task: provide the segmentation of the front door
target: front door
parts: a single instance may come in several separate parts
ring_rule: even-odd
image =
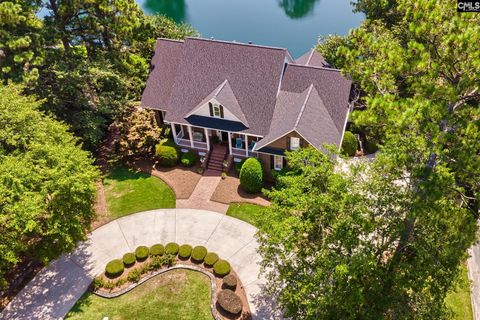
[[[228,143],[228,133],[224,131],[222,131],[221,134],[222,141],[227,141]]]

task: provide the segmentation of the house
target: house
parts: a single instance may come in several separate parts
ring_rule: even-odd
[[[193,149],[204,155],[217,147],[226,158],[229,154],[237,161],[246,157],[258,157],[262,162],[267,172],[282,169],[285,164],[284,155],[286,150],[292,150],[309,145],[319,149],[326,143],[341,146],[350,108],[351,81],[342,75],[340,71],[330,67],[323,57],[313,49],[295,61],[287,49],[232,42],[195,38],[188,38],[183,41],[158,38],[149,77],[141,101],[143,107],[155,110],[160,122],[170,124],[175,142],[183,148]]]

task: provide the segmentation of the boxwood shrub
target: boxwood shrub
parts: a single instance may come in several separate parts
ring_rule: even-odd
[[[159,164],[165,166],[174,166],[178,163],[179,159],[178,150],[176,147],[166,144],[160,144],[156,146],[156,155],[158,159]]]
[[[144,261],[149,255],[149,248],[145,246],[140,246],[136,248],[135,253],[135,254],[137,261]]]
[[[243,189],[248,193],[256,193],[260,192],[263,186],[263,181],[264,175],[262,166],[259,160],[255,158],[248,158],[243,165],[240,171],[240,184]]]
[[[171,242],[172,243],[168,243],[165,247],[165,253],[172,255],[177,255],[177,254],[179,250],[179,245],[177,243]]]
[[[126,267],[129,267],[133,265],[136,261],[136,257],[134,253],[127,253],[123,255],[123,262]]]
[[[354,156],[357,150],[358,146],[358,142],[356,137],[353,133],[349,131],[345,131],[343,140],[342,145],[342,153],[349,156]]]
[[[203,246],[197,246],[193,249],[192,254],[192,259],[197,262],[203,262],[204,259],[207,254],[207,249]]]
[[[218,260],[213,266],[214,273],[217,275],[221,277],[225,276],[229,274],[231,269],[230,264],[225,260]]]
[[[163,245],[161,244],[155,244],[151,246],[150,250],[150,254],[153,256],[160,256],[164,254],[165,250]]]
[[[186,167],[190,167],[194,165],[196,162],[196,160],[197,158],[195,153],[191,151],[189,151],[187,152],[182,154],[181,161],[182,165]]]
[[[229,274],[223,278],[222,287],[226,289],[232,289],[234,292],[237,286],[237,279],[234,274]]]
[[[178,252],[178,256],[183,259],[187,259],[191,256],[192,252],[192,246],[187,244],[183,244],[185,245],[180,246]]]
[[[205,265],[210,267],[214,265],[219,259],[219,257],[216,253],[210,252],[205,256],[204,261]]]
[[[120,259],[116,259],[111,261],[106,265],[105,272],[108,277],[113,278],[117,277],[123,274],[124,270],[124,266],[123,261],[119,260]]]
[[[217,297],[217,300],[221,308],[229,313],[234,315],[239,314],[242,310],[243,307],[241,299],[231,290],[229,289],[223,289],[225,290],[221,290]]]

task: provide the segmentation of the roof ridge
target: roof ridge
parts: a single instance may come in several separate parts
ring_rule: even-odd
[[[314,51],[313,47],[311,50],[310,48],[310,53],[309,58],[308,58],[306,63],[305,66],[308,66],[313,56]]]
[[[242,42],[237,42],[229,41],[225,40],[211,39],[196,37],[188,37],[185,39],[189,40],[193,40],[211,42],[216,42],[221,43],[234,45],[238,45],[250,47],[254,47],[268,49],[284,51],[288,52],[288,48],[277,47],[264,45],[244,43]]]
[[[217,96],[225,86],[228,82],[227,78],[221,85],[220,83],[220,85],[215,93],[214,92],[213,98],[216,98]],[[233,90],[232,91],[233,93]]]
[[[335,68],[321,67],[310,65],[305,65],[293,63],[288,63],[289,66],[301,67],[306,68],[310,68],[323,70],[328,71],[340,72],[343,70]]]
[[[303,103],[299,113],[296,120],[295,124],[293,128],[293,130],[296,130],[299,122],[303,114],[305,107],[310,95],[313,88],[313,84],[310,84],[309,89],[308,87],[308,92]],[[323,104],[323,101],[322,102]]]
[[[172,39],[168,38],[158,37],[157,40],[167,41],[172,42],[184,43],[184,40],[178,39]]]

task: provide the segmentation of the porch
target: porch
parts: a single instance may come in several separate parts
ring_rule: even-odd
[[[212,148],[212,144],[219,143],[228,147],[228,153],[235,157],[258,157],[257,152],[252,152],[255,143],[261,139],[261,137],[241,133],[237,133],[224,130],[219,130],[193,126],[189,125],[171,123],[172,133],[176,144],[188,148],[195,149],[206,152],[210,151]]]

